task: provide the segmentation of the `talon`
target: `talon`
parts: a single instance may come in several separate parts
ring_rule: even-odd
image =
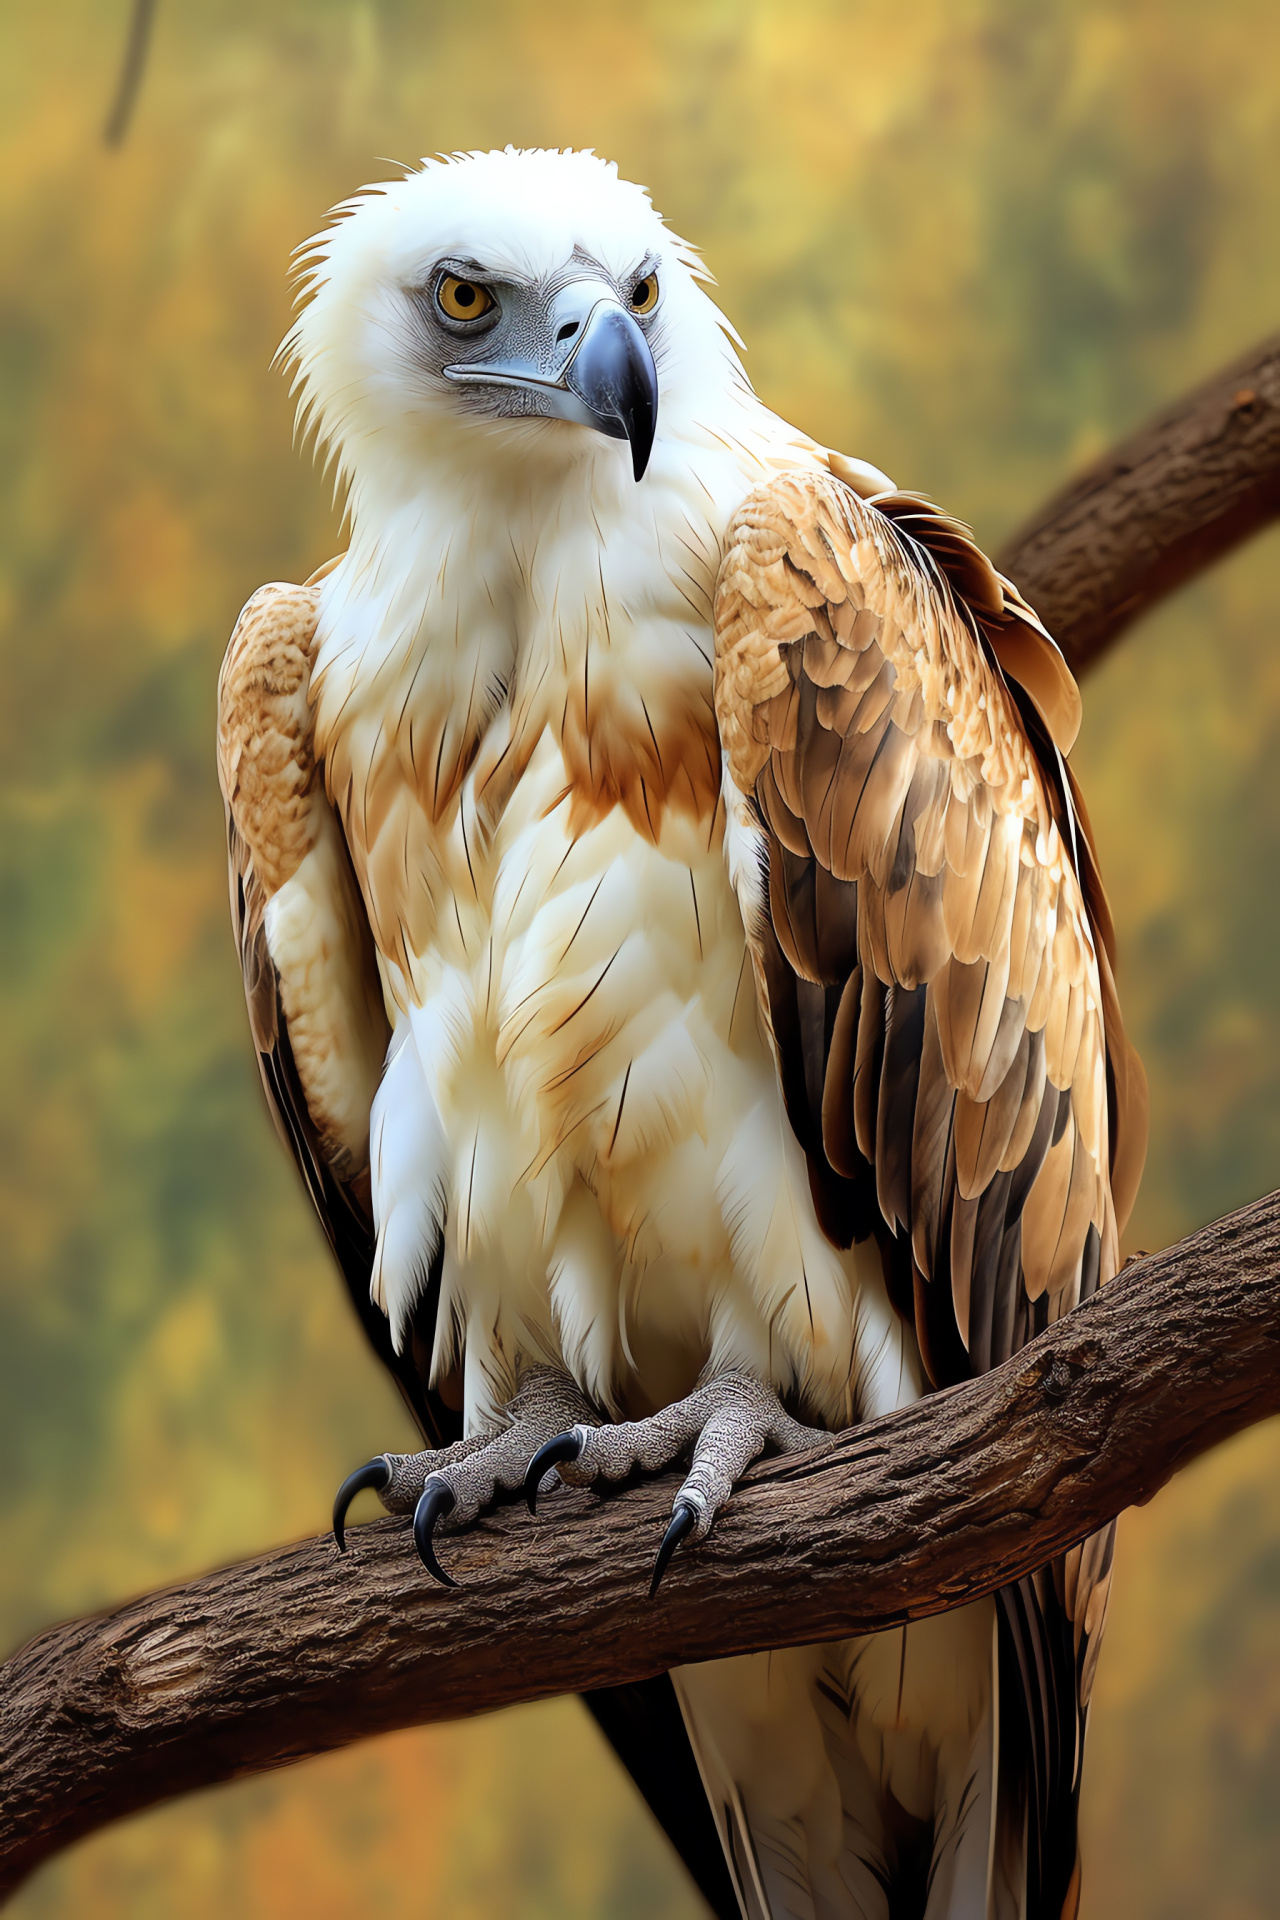
[[[449,1587],[456,1587],[458,1583],[447,1574],[438,1562],[433,1545],[434,1530],[439,1519],[451,1512],[456,1503],[455,1495],[445,1482],[433,1474],[428,1479],[415,1510],[413,1525],[413,1536],[416,1549],[426,1569],[442,1584]]]
[[[530,1514],[535,1513],[538,1487],[548,1471],[561,1463],[576,1460],[582,1452],[582,1439],[576,1430],[571,1430],[554,1438],[539,1448],[530,1462],[525,1476],[524,1491]]]
[[[650,1600],[655,1596],[664,1573],[673,1554],[697,1524],[697,1515],[694,1508],[686,1502],[677,1500],[673,1510],[673,1514],[660,1547],[655,1564],[650,1589]]]
[[[335,1497],[332,1520],[332,1530],[339,1552],[345,1552],[345,1522],[348,1509],[358,1493],[368,1487],[381,1492],[389,1485],[392,1477],[392,1468],[386,1456],[380,1455],[353,1471],[342,1483]]]

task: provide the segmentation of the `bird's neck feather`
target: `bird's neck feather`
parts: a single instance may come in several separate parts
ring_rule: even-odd
[[[774,465],[812,461],[813,446],[750,399],[726,424],[660,434],[643,482],[632,479],[626,447],[566,426],[542,437],[535,426],[516,438],[475,436],[475,460],[421,463],[413,479],[372,466],[356,475],[351,494],[352,544],[324,587],[316,668],[317,740],[334,780],[338,762],[350,762],[350,779],[367,779],[371,755],[387,750],[387,716],[414,735],[413,761],[429,787],[423,798],[436,818],[449,806],[488,729],[505,707],[516,764],[528,757],[548,727],[558,733],[583,825],[600,809],[623,803],[642,831],[658,831],[664,805],[714,812],[719,789],[719,756],[712,701],[711,603],[727,523],[744,496]]]

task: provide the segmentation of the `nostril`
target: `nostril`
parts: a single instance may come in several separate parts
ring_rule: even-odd
[[[576,320],[567,323],[560,328],[556,336],[557,343],[563,342],[571,338],[577,331],[580,323]]]

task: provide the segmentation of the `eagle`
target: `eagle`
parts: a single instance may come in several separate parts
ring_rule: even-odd
[[[335,1535],[360,1487],[407,1514],[425,1567],[449,1584],[445,1539],[496,1499],[685,1466],[654,1572],[698,1547],[751,1459],[799,1449],[996,1365],[1114,1275],[1146,1148],[1146,1084],[1118,1011],[1113,925],[1069,756],[1081,717],[1076,683],[1037,614],[953,516],[787,424],[756,397],[698,255],[615,168],[590,152],[506,150],[435,158],[347,199],[299,253],[300,305],[280,353],[346,506],[349,546],[303,584],[264,585],[241,612],[219,677],[218,762],[227,815],[232,913],[261,1078],[369,1338],[417,1418],[423,1451],[376,1456],[339,1490]],[[1080,1757],[1113,1560],[1109,1528],[998,1596],[887,1633],[699,1665],[588,1702],[722,1920],[1059,1920],[1078,1911]]]

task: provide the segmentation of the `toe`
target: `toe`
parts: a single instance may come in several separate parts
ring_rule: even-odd
[[[702,1428],[705,1412],[694,1395],[644,1420],[574,1429],[581,1444],[576,1455],[560,1463],[561,1477],[570,1485],[589,1485],[599,1480],[618,1483],[636,1471],[651,1473],[662,1471],[686,1453]]]
[[[578,1460],[583,1450],[582,1430],[576,1428],[557,1436],[538,1449],[529,1463],[524,1479],[524,1491],[530,1514],[535,1513],[538,1491],[544,1479],[551,1470]]]
[[[694,1511],[697,1522],[697,1538],[705,1537],[716,1515],[728,1501],[737,1482],[748,1467],[764,1450],[765,1436],[759,1428],[752,1428],[730,1416],[715,1415],[708,1421],[696,1443],[689,1473],[679,1495]]]
[[[442,1584],[449,1587],[456,1587],[457,1583],[441,1567],[434,1550],[434,1533],[438,1521],[452,1512],[456,1504],[454,1493],[442,1476],[433,1474],[428,1479],[415,1510],[413,1525],[413,1536],[416,1549],[426,1569]]]
[[[649,1597],[653,1598],[656,1594],[664,1573],[677,1548],[693,1533],[697,1525],[699,1516],[689,1503],[678,1497],[674,1505],[672,1517],[660,1546],[653,1571]]]
[[[744,1471],[766,1448],[786,1453],[816,1446],[830,1439],[822,1430],[804,1427],[785,1412],[774,1389],[750,1374],[732,1371],[703,1382],[690,1396],[641,1421],[576,1428],[539,1451],[527,1468],[525,1486],[531,1509],[544,1474],[554,1465],[563,1480],[573,1485],[620,1481],[634,1471],[655,1472],[692,1453],[689,1472],[676,1497],[671,1518],[655,1564],[651,1593],[655,1593],[674,1552],[683,1544],[704,1539]]]
[[[391,1464],[386,1455],[376,1457],[354,1471],[344,1480],[335,1497],[332,1520],[332,1530],[339,1552],[345,1552],[345,1523],[347,1513],[357,1494],[364,1489],[385,1490],[392,1478]]]

